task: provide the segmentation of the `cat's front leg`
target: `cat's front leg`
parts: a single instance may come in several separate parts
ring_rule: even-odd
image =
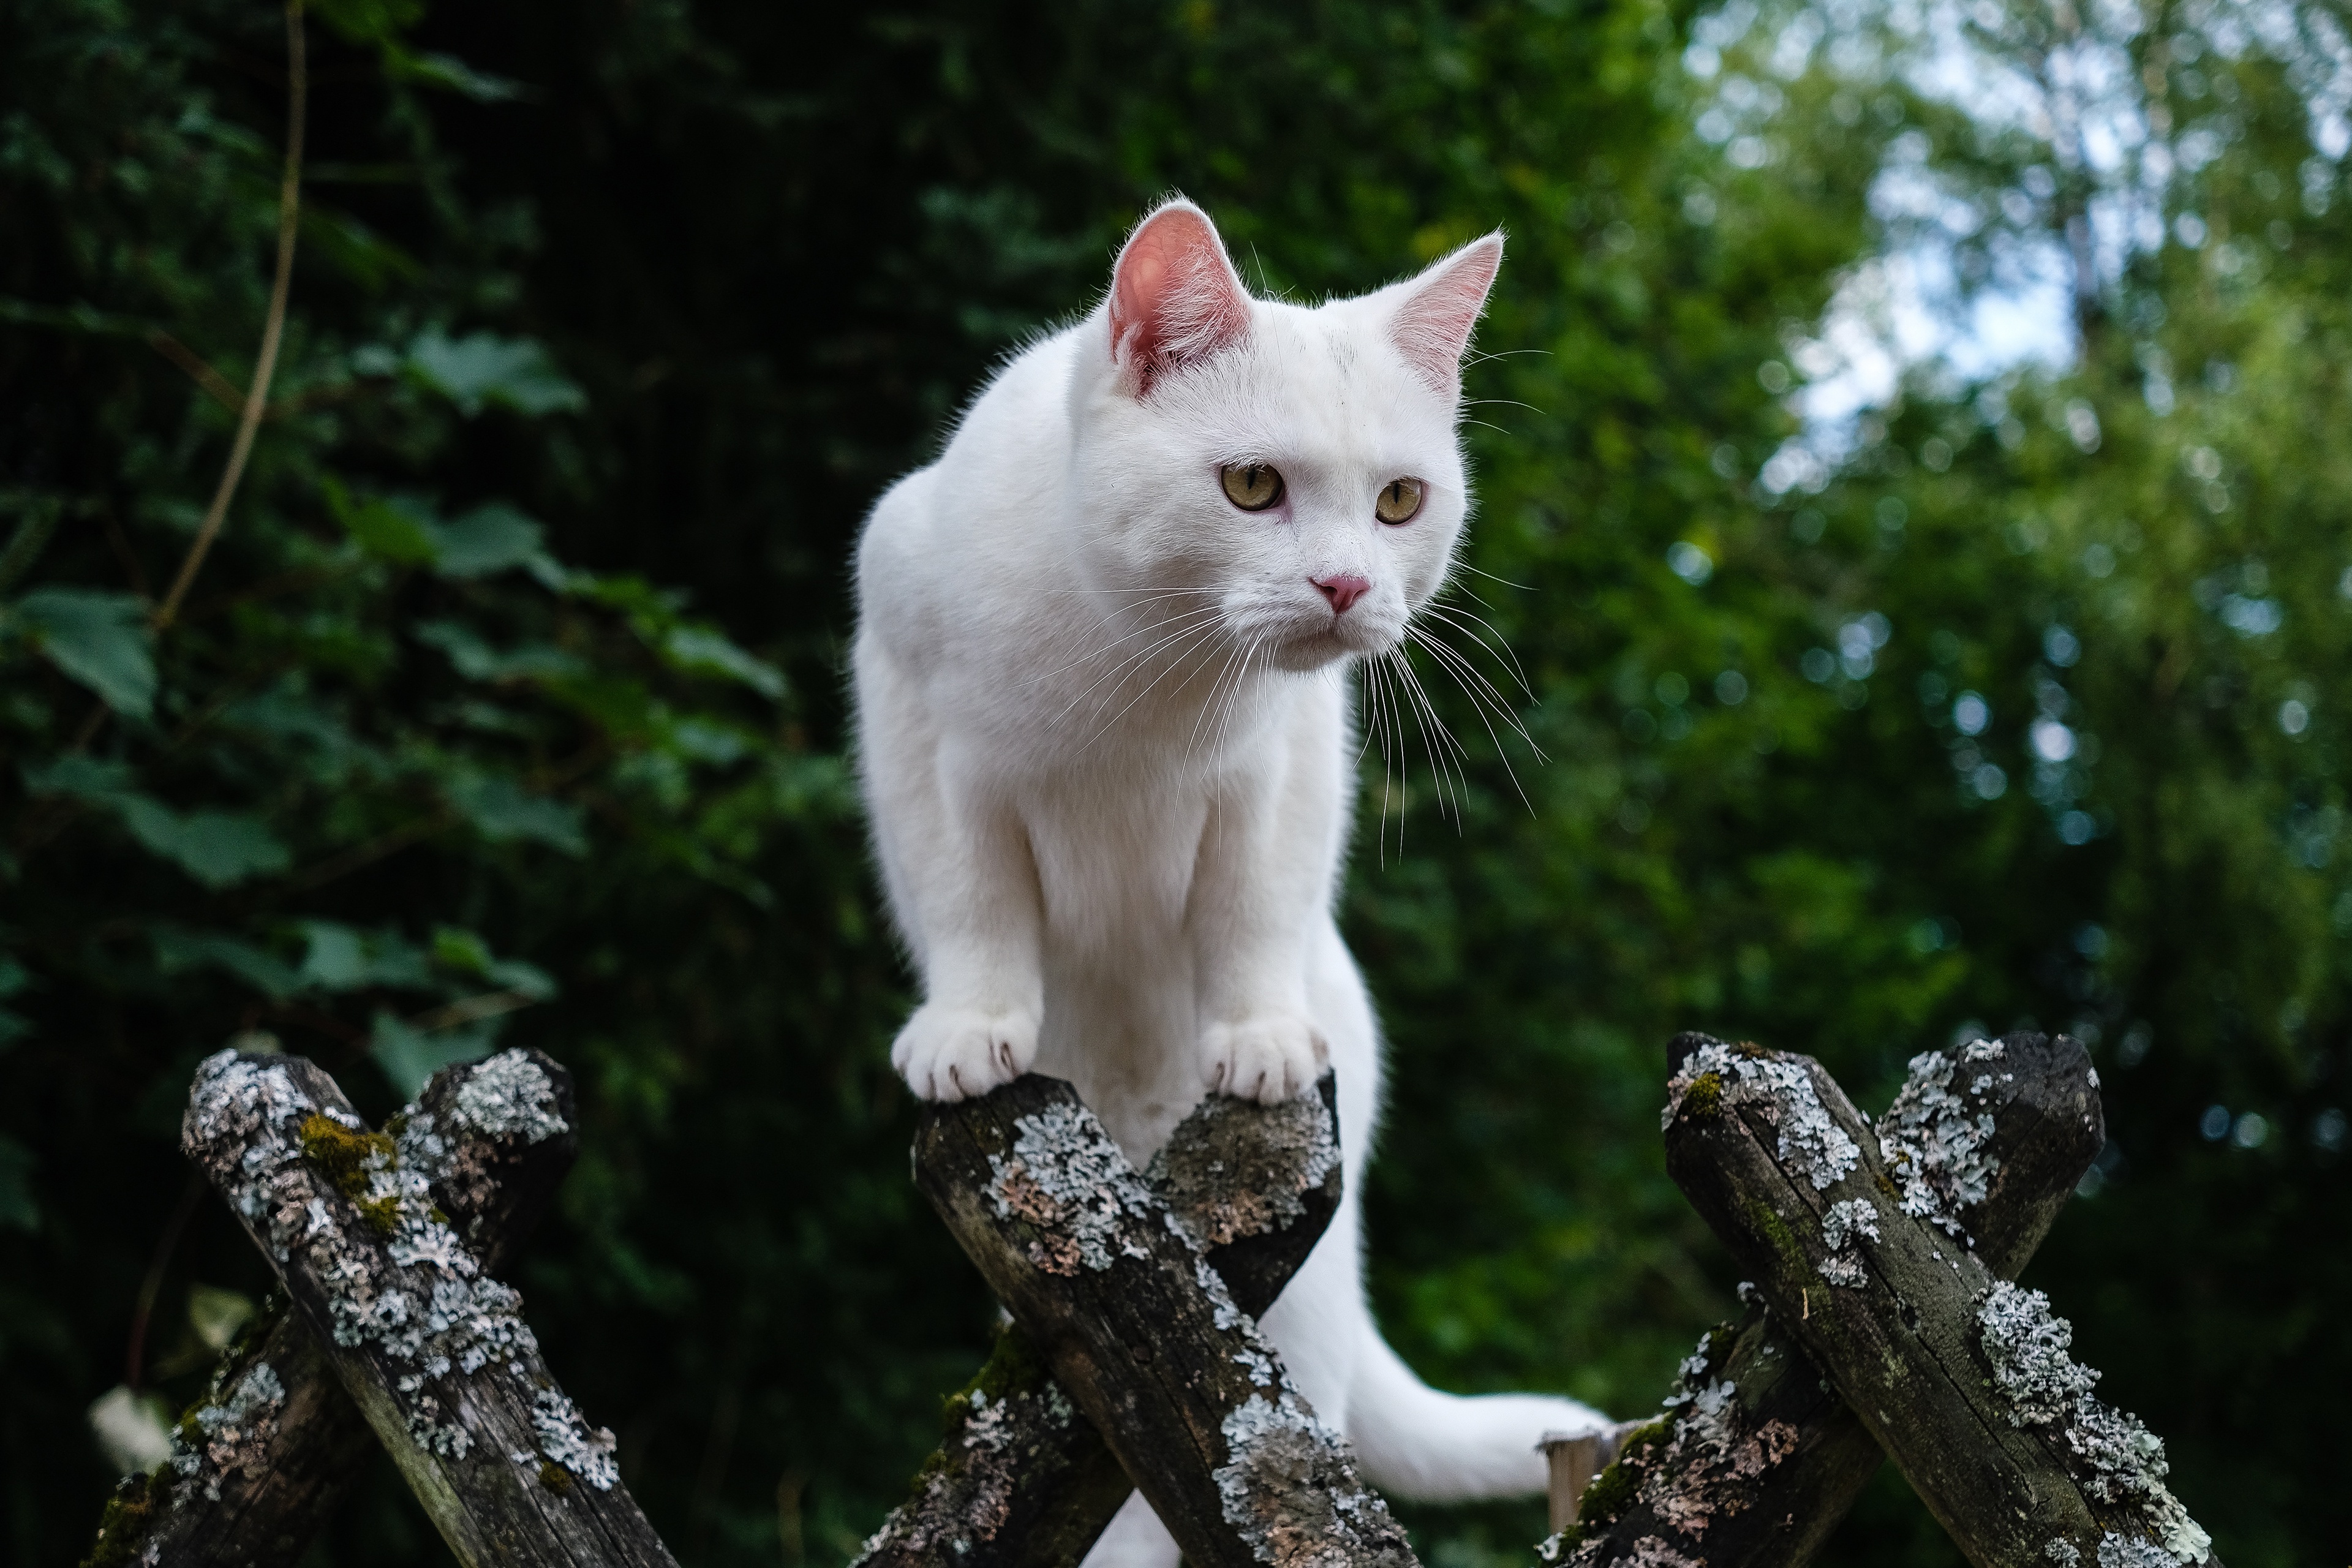
[[[915,1094],[927,1100],[952,1101],[983,1095],[1032,1069],[1044,1011],[1039,884],[1025,831],[1013,804],[932,727],[885,652],[861,647],[857,674],[866,719],[861,739],[879,852],[893,908],[922,973],[926,999],[903,1026],[891,1047],[891,1062]]]
[[[892,1047],[892,1063],[919,1098],[940,1102],[979,1097],[1030,1071],[1035,1058],[1044,1002],[1036,876],[1024,833],[1012,805],[979,789],[958,791],[944,769],[933,773],[898,826],[921,840],[897,878],[907,922],[914,931],[927,998],[902,1027]]]
[[[1203,1084],[1213,1092],[1272,1103],[1307,1094],[1329,1061],[1329,1046],[1312,1016],[1307,995],[1306,962],[1309,934],[1329,886],[1332,835],[1328,812],[1313,795],[1313,778],[1285,777],[1276,777],[1222,795],[1204,832],[1191,911],[1200,984],[1200,1058]]]

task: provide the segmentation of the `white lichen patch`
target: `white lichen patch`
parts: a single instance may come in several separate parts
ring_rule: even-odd
[[[1223,1515],[1258,1562],[1282,1568],[1404,1568],[1413,1561],[1404,1536],[1378,1496],[1364,1487],[1344,1439],[1325,1424],[1287,1387],[1272,1395],[1254,1395],[1229,1413],[1222,1424],[1228,1461],[1213,1471]]]
[[[1902,1193],[1903,1212],[1936,1224],[1956,1237],[1966,1234],[1958,1216],[1960,1211],[1982,1204],[2001,1165],[1987,1147],[1996,1127],[1992,1098],[1997,1080],[1992,1073],[1974,1073],[1964,1094],[1952,1087],[1962,1067],[1997,1060],[2005,1053],[2000,1042],[1979,1039],[1963,1047],[1958,1059],[1945,1051],[1926,1051],[1910,1059],[1907,1080],[1879,1123],[1882,1156]]]
[[[539,1389],[531,1403],[530,1417],[538,1437],[538,1452],[602,1492],[609,1490],[620,1480],[614,1454],[617,1439],[608,1428],[590,1428],[574,1404],[557,1389]]]
[[[1148,1220],[1160,1207],[1092,1113],[1081,1106],[1059,1101],[1016,1120],[1011,1156],[990,1154],[989,1198],[999,1219],[1019,1217],[1047,1234],[1030,1247],[1030,1261],[1047,1272],[1070,1275],[1081,1267],[1097,1271],[1109,1269],[1117,1256],[1149,1258],[1148,1249],[1123,1230],[1130,1221]]]
[[[2121,1552],[2154,1551],[2158,1556],[2118,1558],[2125,1568],[2172,1568],[2203,1562],[2211,1541],[2164,1484],[2168,1467],[2162,1442],[2133,1415],[2108,1407],[2091,1394],[2099,1373],[2072,1360],[2072,1325],[2051,1312],[2046,1295],[2002,1281],[1990,1289],[1977,1310],[1982,1349],[2013,1426],[2048,1428],[2085,1494],[2098,1502],[2135,1507],[2147,1522],[2152,1542],[2111,1533],[2100,1544],[2102,1568],[2109,1568],[2109,1547]]]
[[[2046,1543],[2043,1555],[2061,1568],[2076,1568],[2080,1562],[2080,1552],[2071,1542],[2063,1539],[2054,1539]]]
[[[169,1466],[176,1478],[175,1487],[200,1492],[210,1501],[220,1501],[220,1482],[230,1476],[257,1482],[274,1468],[274,1449],[286,1401],[286,1392],[277,1372],[265,1361],[252,1364],[226,1389],[215,1384],[207,1399],[174,1429]]]
[[[449,1116],[456,1127],[493,1140],[536,1143],[571,1130],[558,1110],[557,1090],[546,1073],[521,1049],[509,1049],[478,1064],[458,1087]]]
[[[1875,1242],[1882,1239],[1874,1206],[1866,1199],[1848,1199],[1832,1204],[1822,1216],[1822,1229],[1824,1243],[1833,1250],[1844,1248],[1850,1237],[1860,1236]]]
[[[1269,1106],[1213,1094],[1184,1119],[1148,1166],[1143,1178],[1200,1245],[1208,1248],[1286,1228],[1306,1215],[1305,1194],[1322,1187],[1342,1161],[1333,1117],[1318,1094]]]
[[[1712,1076],[1724,1108],[1757,1105],[1778,1131],[1778,1159],[1785,1166],[1804,1176],[1815,1191],[1823,1191],[1855,1169],[1860,1161],[1860,1148],[1828,1112],[1805,1068],[1794,1061],[1766,1053],[1751,1054],[1713,1040],[1689,1054],[1669,1082],[1670,1097],[1661,1120],[1662,1130],[1671,1123],[1695,1085]]]
[[[1822,1258],[1819,1268],[1822,1278],[1830,1284],[1847,1289],[1861,1289],[1869,1282],[1868,1268],[1858,1257],[1839,1251]]]
[[[2004,1281],[1994,1284],[1979,1307],[1978,1317],[1985,1353],[1992,1369],[1995,1385],[2007,1403],[2011,1424],[2021,1426],[2064,1421],[2095,1384],[2098,1374],[2071,1359],[2072,1324],[2052,1314],[2046,1295]]]
[[[2177,1568],[2177,1557],[2164,1547],[2146,1538],[2109,1533],[2101,1539],[2098,1553],[2099,1568]]]

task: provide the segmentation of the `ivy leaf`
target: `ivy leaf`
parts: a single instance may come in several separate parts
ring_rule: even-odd
[[[421,333],[410,345],[405,369],[420,383],[449,398],[465,416],[473,417],[488,405],[502,405],[530,416],[585,409],[586,397],[580,388],[558,369],[543,346],[532,340],[502,338],[484,331],[452,340],[436,327]]]
[[[150,930],[159,968],[167,977],[194,968],[209,967],[224,971],[242,980],[272,999],[282,999],[300,989],[301,978],[293,968],[265,950],[223,933],[194,930],[160,923]]]
[[[521,83],[480,71],[449,55],[425,51],[412,51],[395,45],[386,45],[383,58],[392,74],[429,86],[442,88],[480,103],[510,101],[524,97],[526,90]]]
[[[117,804],[127,827],[151,852],[173,861],[194,879],[215,890],[258,876],[284,870],[291,864],[291,853],[258,817],[247,814],[206,810],[179,814],[144,795],[132,795]]]
[[[428,956],[424,951],[392,932],[366,932],[340,922],[315,920],[299,922],[307,945],[298,978],[301,984],[329,991],[351,991],[374,985],[427,989],[435,983]]]
[[[529,795],[510,777],[477,773],[452,779],[444,787],[447,798],[484,838],[493,842],[522,840],[539,842],[577,858],[588,851],[580,809],[569,804]]]
[[[44,588],[26,595],[14,605],[11,617],[32,628],[41,650],[62,673],[91,689],[117,712],[143,720],[150,716],[158,682],[143,603],[132,595],[68,588]]]
[[[47,764],[26,764],[19,770],[29,794],[63,794],[117,812],[133,835],[150,851],[173,862],[208,888],[220,889],[261,874],[282,870],[291,863],[290,852],[258,818],[247,814],[206,810],[181,814],[133,787],[131,770],[122,763],[68,755]]]
[[[415,1100],[434,1072],[455,1063],[477,1061],[488,1056],[496,1043],[497,1021],[470,1028],[427,1033],[415,1028],[386,1011],[374,1015],[369,1053],[399,1094],[405,1100]]]
[[[411,633],[418,640],[445,653],[459,674],[471,680],[496,682],[530,679],[556,679],[585,674],[587,667],[577,658],[551,646],[530,646],[506,652],[495,648],[460,624],[446,620],[417,624]]]
[[[421,565],[435,561],[438,552],[438,524],[421,502],[410,498],[392,497],[338,508],[340,517],[351,537],[368,553],[401,565]]]
[[[785,689],[783,675],[773,666],[755,657],[717,631],[707,627],[677,626],[667,631],[661,648],[673,665],[687,671],[719,675],[739,680],[772,700],[781,700]]]
[[[501,502],[493,502],[477,508],[438,529],[436,542],[435,568],[446,576],[478,577],[529,563],[542,552],[544,527],[517,509]]]

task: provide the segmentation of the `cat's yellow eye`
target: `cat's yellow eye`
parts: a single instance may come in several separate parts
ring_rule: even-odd
[[[1263,511],[1281,502],[1285,493],[1284,480],[1278,471],[1269,465],[1258,464],[1226,465],[1220,472],[1224,494],[1234,505],[1245,511]]]
[[[1423,507],[1425,489],[1423,482],[1414,478],[1400,478],[1392,480],[1381,490],[1375,504],[1376,515],[1382,523],[1401,524],[1411,521]]]

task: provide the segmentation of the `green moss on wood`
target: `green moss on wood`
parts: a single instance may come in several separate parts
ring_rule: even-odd
[[[1710,1072],[1701,1075],[1692,1082],[1685,1092],[1682,1104],[1682,1114],[1696,1121],[1711,1121],[1720,1116],[1724,1086],[1720,1074]]]
[[[371,1175],[376,1171],[387,1168],[396,1158],[396,1144],[390,1135],[351,1129],[323,1113],[313,1113],[302,1122],[297,1134],[303,1152],[361,1212],[374,1228],[388,1235],[398,1226],[399,1201],[396,1195],[371,1196]]]
[[[106,1502],[90,1552],[82,1561],[79,1568],[129,1568],[137,1559],[147,1534],[169,1493],[160,1469],[154,1476],[143,1475],[124,1478]]]
[[[1757,1232],[1767,1239],[1790,1273],[1799,1276],[1810,1276],[1813,1271],[1800,1243],[1784,1221],[1769,1205],[1759,1200],[1749,1200],[1745,1205],[1748,1220]]]
[[[1675,1417],[1670,1413],[1626,1435],[1617,1458],[1594,1477],[1580,1501],[1577,1520],[1564,1534],[1562,1552],[1572,1550],[1588,1531],[1613,1521],[1632,1505],[1640,1489],[1639,1462],[1655,1447],[1670,1438]]]
[[[542,1487],[559,1496],[568,1494],[574,1483],[570,1472],[551,1459],[543,1459],[539,1468],[538,1479]]]

